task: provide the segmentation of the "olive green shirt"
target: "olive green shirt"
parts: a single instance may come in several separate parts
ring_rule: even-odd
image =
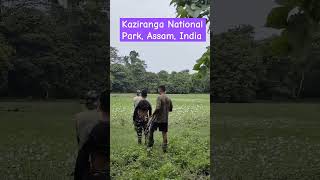
[[[102,118],[97,110],[86,110],[88,111],[81,112],[75,115],[76,127],[76,134],[78,142],[79,148],[80,150],[82,147],[88,139],[89,136],[93,128],[101,121],[102,121]]]
[[[156,106],[156,110],[159,112],[155,115],[157,116],[156,121],[156,122],[161,123],[168,123],[169,112],[172,112],[173,107],[171,99],[165,94],[163,94],[158,96]]]

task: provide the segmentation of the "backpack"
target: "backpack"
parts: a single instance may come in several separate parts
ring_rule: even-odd
[[[146,120],[146,119],[148,116],[148,109],[139,109],[138,112],[138,118],[142,120]]]
[[[134,122],[135,120],[142,121],[147,121],[148,114],[148,110],[149,111],[151,107],[150,103],[146,100],[141,100],[137,106],[135,110],[134,117]]]

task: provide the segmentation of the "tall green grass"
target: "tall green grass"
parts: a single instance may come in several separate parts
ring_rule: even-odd
[[[251,180],[260,179],[264,180],[268,179],[277,180],[305,180],[320,179],[320,104],[310,103],[311,104],[295,103],[270,103],[266,104],[262,103],[257,103],[253,104],[212,104],[213,115],[212,120],[213,126],[212,130],[213,134],[212,156],[214,160],[213,168],[214,170],[213,176],[217,179],[235,180],[240,179],[246,179]]]
[[[162,139],[161,131],[155,132],[155,143],[151,155],[147,155],[146,146],[142,145],[138,145],[136,133],[133,126],[132,121],[133,104],[132,99],[135,94],[113,94],[111,97],[111,162],[111,174],[114,179],[209,179],[210,163],[210,151],[209,147],[210,129],[209,125],[210,119],[210,112],[209,95],[197,95],[193,94],[187,95],[169,95],[173,103],[173,112],[169,115],[168,146],[168,153],[164,154],[161,149]],[[152,104],[154,109],[157,95],[150,95],[149,100]]]
[[[67,102],[0,102],[0,109],[0,177],[1,180],[61,180],[74,179],[70,175],[73,170],[75,158],[77,150],[75,134],[75,124],[73,119],[74,115],[82,109],[78,102],[69,101]],[[12,109],[19,109],[16,111],[9,111]]]

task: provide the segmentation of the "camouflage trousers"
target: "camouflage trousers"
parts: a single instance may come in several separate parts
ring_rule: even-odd
[[[144,133],[145,136],[145,145],[147,142],[147,138],[148,134],[147,127],[147,121],[142,120],[138,119],[134,121],[135,131],[136,129],[138,139],[138,143],[141,143],[142,141],[142,137]]]

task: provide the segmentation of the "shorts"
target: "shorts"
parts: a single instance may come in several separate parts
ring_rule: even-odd
[[[152,124],[151,131],[157,131],[155,130],[159,129],[159,131],[166,132],[168,132],[168,123],[163,123],[153,122]]]
[[[109,176],[107,172],[96,172],[98,173],[93,173],[89,175],[88,180],[106,180]]]

